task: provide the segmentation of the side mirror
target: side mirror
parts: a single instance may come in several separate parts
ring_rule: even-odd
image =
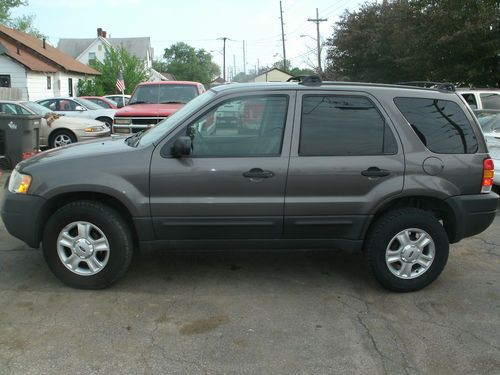
[[[191,138],[186,136],[183,136],[176,139],[172,148],[172,155],[177,158],[190,155],[191,153],[191,147],[192,145]]]
[[[76,107],[75,105],[75,110],[78,111],[86,111],[86,110],[83,106],[77,105]]]

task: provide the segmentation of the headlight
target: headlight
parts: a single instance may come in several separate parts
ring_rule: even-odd
[[[10,177],[8,188],[9,192],[20,194],[27,194],[29,188],[32,180],[31,176],[24,174],[18,172],[17,169],[14,169]]]
[[[115,116],[114,120],[114,124],[119,125],[130,125],[131,123],[131,119],[129,118],[116,118]]]
[[[90,133],[95,132],[99,132],[104,130],[106,129],[102,126],[92,126],[94,127],[89,127],[84,129],[84,131]]]

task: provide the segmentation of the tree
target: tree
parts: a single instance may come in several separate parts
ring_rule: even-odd
[[[366,3],[356,12],[346,12],[335,26],[333,36],[328,39],[327,76],[337,80],[384,82],[390,83],[415,80],[446,81],[459,84],[488,85],[497,85],[500,81],[499,61],[500,45],[500,3],[494,0],[391,0],[380,4]]]
[[[158,72],[162,73],[167,72],[168,66],[168,65],[165,61],[161,60],[153,60],[152,64],[152,68]]]
[[[0,0],[0,22],[11,28],[30,34],[38,38],[44,38],[45,36],[37,29],[33,26],[34,16],[32,15],[24,15],[16,18],[12,18],[10,13],[11,9],[16,8],[20,6],[27,6],[28,2],[25,0]]]
[[[210,83],[214,78],[220,74],[220,67],[212,61],[212,55],[203,49],[196,49],[183,42],[179,42],[164,50],[164,55],[166,66],[166,70],[180,80],[187,80],[200,82],[206,84]]]
[[[89,65],[101,73],[101,75],[94,78],[94,84],[89,82],[90,80],[83,81],[79,86],[79,90],[82,89],[88,95],[96,95],[100,96],[105,94],[109,94],[117,92],[115,85],[121,70],[123,73],[123,77],[125,84],[125,93],[130,94],[138,83],[148,80],[149,74],[142,61],[130,54],[122,47],[115,49],[106,47],[106,53],[103,61],[93,60]]]

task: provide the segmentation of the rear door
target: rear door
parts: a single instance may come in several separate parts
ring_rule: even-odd
[[[283,231],[284,197],[288,167],[295,94],[291,92],[267,92],[259,95],[240,95],[225,97],[191,119],[154,151],[152,159],[150,178],[151,191],[150,196],[151,212],[157,237],[162,240],[236,239],[281,239]],[[192,141],[192,154],[186,157],[174,158],[171,154],[171,148],[176,139],[182,136],[189,136]],[[242,115],[246,107],[258,100],[263,108],[257,123],[247,124]],[[222,121],[229,107],[237,118],[233,122]]]
[[[404,158],[403,151],[390,120],[375,99],[367,94],[359,92],[347,92],[317,91],[298,94],[295,118],[295,123],[301,125],[294,128],[289,171],[285,202],[285,238],[351,239],[360,239],[375,206],[391,196],[400,193],[403,187]]]

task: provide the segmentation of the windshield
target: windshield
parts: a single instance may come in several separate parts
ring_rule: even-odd
[[[152,143],[160,139],[171,130],[185,118],[201,108],[215,96],[214,91],[207,91],[194,99],[170,116],[160,122],[154,127],[143,133],[139,143],[143,145]]]
[[[48,114],[49,113],[54,112],[49,109],[35,102],[23,102],[20,104],[22,104],[27,107],[38,115],[40,116],[44,116]]]
[[[480,124],[483,133],[489,133],[491,132],[500,133],[500,113],[476,113],[476,115]]]
[[[80,104],[85,107],[89,110],[99,110],[104,108],[86,99],[82,98],[73,99]]]
[[[130,105],[144,103],[150,104],[169,103],[178,103],[185,104],[197,96],[197,87],[193,85],[181,84],[149,84],[145,85],[139,85],[134,92],[128,104]]]

